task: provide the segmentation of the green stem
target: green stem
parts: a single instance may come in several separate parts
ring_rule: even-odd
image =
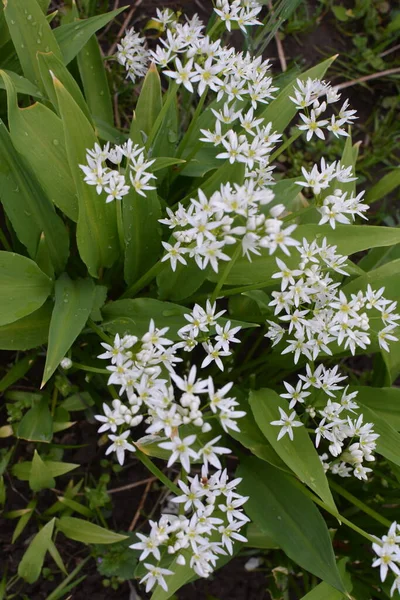
[[[211,303],[215,302],[230,272],[239,256],[241,251],[241,246],[239,242],[230,261],[226,265],[224,270],[212,294],[211,299]]]
[[[105,374],[109,375],[110,373],[108,370],[104,369],[81,364],[76,362],[73,362],[73,367],[74,367],[81,370],[89,372],[101,374]]]
[[[194,113],[189,126],[182,140],[178,147],[176,154],[176,158],[181,158],[186,147],[191,138],[201,112],[208,92],[207,86],[206,88],[201,96]]]
[[[161,125],[170,106],[176,95],[179,85],[174,81],[170,81],[170,84],[164,104],[154,123],[146,143],[146,148],[148,151],[151,147],[159,130]]]
[[[210,30],[207,34],[211,40],[213,34],[216,33],[221,23],[219,16],[218,18],[217,16],[216,20]]]
[[[164,474],[152,461],[151,459],[136,446],[136,455],[145,467],[156,477],[172,492],[176,495],[181,495],[181,490],[167,477]]]
[[[87,322],[88,327],[93,331],[105,342],[112,345],[113,343],[113,339],[105,333],[104,332],[90,317]]]
[[[372,543],[376,543],[377,542],[376,538],[353,523],[344,517],[338,512],[329,506],[304,486],[299,483],[299,488],[301,485],[301,489],[303,493],[312,499],[314,503],[320,506],[327,512],[336,518],[342,523],[346,525],[353,530],[361,535]]]
[[[129,298],[133,297],[151,282],[159,273],[164,265],[161,261],[158,261],[136,282],[131,286],[122,294],[121,299]]]
[[[295,133],[285,142],[270,156],[269,161],[271,163],[274,161],[301,135],[302,131],[298,129],[297,129]]]
[[[227,297],[239,294],[248,291],[257,290],[262,289],[269,286],[274,285],[274,280],[270,279],[265,281],[254,284],[225,289],[224,292],[224,297]],[[200,295],[196,295],[189,299],[191,301],[197,301],[207,299],[208,294],[202,294]]]
[[[78,565],[60,584],[45,600],[57,600],[62,597],[61,593],[74,579],[86,564],[92,557],[88,556],[81,561]]]
[[[124,255],[125,249],[125,238],[123,221],[122,212],[122,200],[116,200],[116,204],[117,224],[117,228],[120,245],[120,250],[121,248],[122,255]]]
[[[347,491],[341,486],[335,482],[330,480],[329,483],[330,487],[340,495],[346,499],[350,502],[355,506],[378,522],[387,527],[390,527],[391,521],[382,516],[377,512],[373,509]]]

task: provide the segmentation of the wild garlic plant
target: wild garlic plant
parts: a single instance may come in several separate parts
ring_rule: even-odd
[[[90,548],[87,560],[97,551],[93,544],[129,544],[130,576],[165,600],[194,577],[208,577],[245,544],[250,548],[277,547],[292,561],[329,586],[348,596],[350,587],[334,554],[350,558],[345,567],[356,580],[359,555],[352,556],[346,528],[369,541],[366,562],[380,567],[382,582],[390,569],[396,577],[391,592],[400,591],[399,529],[378,485],[393,485],[400,460],[399,389],[391,387],[400,373],[398,260],[399,228],[371,225],[367,218],[371,195],[356,187],[357,144],[352,145],[351,128],[357,114],[335,86],[324,79],[333,57],[294,77],[287,73],[285,86],[269,60],[252,52],[252,32],[263,25],[268,8],[259,0],[216,0],[210,23],[161,9],[145,27],[146,35],[129,28],[108,60],[110,79],[122,72],[132,103],[124,113],[133,115],[126,127],[114,127],[119,94],[112,99],[91,27],[98,26],[97,17],[66,24],[55,35],[37,0],[13,0],[4,7],[4,20],[19,72],[0,71],[7,98],[7,125],[0,125],[0,198],[7,217],[1,236],[0,284],[4,286],[0,327],[0,348],[16,353],[12,372],[0,380],[2,392],[26,375],[32,364],[46,356],[40,392],[6,396],[7,424],[0,435],[19,438],[19,455],[12,449],[1,456],[1,465],[35,494],[31,503],[6,512],[7,518],[21,517],[13,535],[18,538],[30,518],[38,527],[9,586],[37,581],[48,550],[62,573],[67,571],[56,551],[54,530]],[[61,459],[71,446],[58,436],[65,430],[78,431],[79,413],[98,428],[100,448],[112,477],[121,472],[130,481],[130,466],[140,461],[168,492],[168,503],[153,511],[132,540],[109,529],[110,499],[107,474],[94,490],[83,465]],[[301,136],[309,157],[291,179],[286,174],[292,151]],[[318,154],[317,138],[344,148],[334,160]],[[246,51],[229,42],[234,29],[246,34]],[[75,469],[84,471],[64,487],[54,480]],[[30,110],[18,110],[19,95],[38,98]],[[42,489],[57,495],[51,508],[42,505]],[[374,522],[391,528],[387,536],[377,538]],[[71,584],[68,575],[54,597]],[[358,513],[367,514],[369,534]],[[343,513],[340,496],[351,506]],[[369,365],[360,374],[357,360]],[[128,528],[134,530],[141,508]],[[259,555],[250,564],[264,565]],[[78,69],[67,69],[75,58]]]

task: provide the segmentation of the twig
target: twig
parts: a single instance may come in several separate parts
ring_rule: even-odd
[[[278,56],[280,63],[282,72],[285,72],[287,69],[287,64],[283,46],[282,42],[279,36],[279,31],[277,31],[274,36],[277,48]],[[271,1],[268,1],[268,6],[270,10],[272,15],[274,14],[273,6]]]
[[[393,68],[389,69],[371,74],[371,75],[364,76],[357,79],[342,83],[343,84],[334,85],[335,88],[340,90],[351,86],[371,80],[390,75],[396,74],[400,74],[400,68]]]
[[[145,503],[152,484],[152,481],[148,481],[148,483],[147,483],[139,505],[128,529],[129,532],[133,531],[138,520]]]
[[[383,57],[388,55],[400,49],[400,44],[396,45],[391,48],[390,48],[379,54],[379,57]]]
[[[150,484],[158,479],[155,477],[151,477],[143,480],[122,486],[117,488],[113,488],[113,489],[107,491],[108,494],[111,494],[120,492],[135,488],[145,484]]]
[[[110,56],[114,54],[116,49],[119,42],[134,14],[137,8],[142,4],[143,0],[137,0],[131,8],[123,22],[117,34],[114,42],[110,48],[108,54]]]

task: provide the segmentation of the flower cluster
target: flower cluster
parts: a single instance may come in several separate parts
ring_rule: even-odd
[[[284,222],[280,217],[284,211],[283,205],[276,205],[270,209],[268,217],[258,207],[268,205],[275,197],[269,189],[256,189],[252,182],[242,186],[226,184],[208,198],[199,188],[198,199],[192,199],[187,209],[180,204],[175,212],[167,208],[168,217],[160,220],[163,224],[168,225],[177,241],[173,244],[163,243],[167,253],[163,260],[170,259],[172,269],[175,269],[177,261],[187,264],[185,256],[193,257],[200,269],[204,269],[210,264],[214,271],[218,272],[219,261],[229,261],[230,257],[223,249],[240,241],[243,254],[250,258],[251,253],[260,254],[260,248],[267,248],[271,255],[279,248],[289,256],[289,247],[299,244],[291,236],[297,225],[284,226]]]
[[[146,73],[149,62],[150,54],[146,46],[145,38],[134,32],[133,28],[126,31],[126,33],[120,44],[117,45],[117,59],[120,64],[124,66],[127,71],[127,75],[134,83],[137,77],[143,77]]]
[[[224,431],[231,429],[238,431],[237,420],[246,414],[237,409],[238,402],[228,394],[234,383],[229,383],[219,390],[215,388],[212,378],[198,379],[196,367],[192,366],[187,376],[177,375],[174,366],[183,360],[177,354],[178,350],[188,345],[186,341],[175,344],[165,336],[169,328],[157,329],[151,320],[149,331],[140,340],[131,334],[121,338],[117,333],[113,345],[102,343],[105,351],[98,357],[112,362],[107,368],[110,374],[108,383],[119,386],[120,397],[126,394],[127,403],[115,398],[110,407],[104,403],[104,415],[97,415],[96,419],[102,423],[99,432],[111,432],[107,435],[112,443],[106,453],[116,452],[118,461],[123,464],[126,451],[134,452],[135,448],[129,441],[131,430],[141,424],[144,419],[147,425],[146,432],[160,442],[160,447],[170,451],[169,466],[178,460],[186,471],[190,472],[190,460],[204,460],[205,454],[219,454],[214,446],[220,439],[202,440],[194,433],[181,438],[177,432],[178,427],[192,425],[205,435],[213,428],[204,418],[204,409],[201,405],[201,398],[207,398],[210,418],[217,419]],[[187,333],[194,332],[194,320],[199,319],[198,329],[205,326],[205,320],[209,321],[207,328],[216,325],[215,305],[209,303],[203,314],[199,306],[188,318],[191,322],[188,328],[181,332],[181,336],[186,339]],[[203,365],[207,366],[213,360],[220,362],[219,356],[226,353],[218,343],[229,344],[236,332],[228,325],[219,329],[216,351],[209,350]],[[164,366],[169,376],[165,378]],[[161,433],[169,440],[160,438]]]
[[[300,375],[296,386],[283,382],[287,393],[280,394],[282,398],[289,400],[289,409],[293,409],[297,405],[305,407],[304,418],[308,426],[315,429],[315,447],[319,447],[322,440],[326,440],[328,444],[328,451],[335,458],[328,464],[328,457],[327,453],[322,454],[321,459],[325,469],[342,477],[348,477],[352,474],[359,479],[367,479],[367,474],[373,470],[364,466],[363,461],[370,462],[375,460],[373,453],[376,447],[376,441],[379,435],[373,432],[373,423],[363,423],[363,415],[359,414],[355,417],[349,416],[355,413],[360,408],[354,400],[359,392],[356,391],[349,393],[348,388],[340,384],[346,377],[339,374],[337,365],[330,369],[320,364],[315,370],[307,363],[305,375]],[[278,440],[287,433],[293,441],[293,433],[292,428],[303,425],[302,421],[296,421],[297,414],[294,410],[289,416],[280,408],[281,420],[270,423],[281,427]],[[322,399],[323,394],[327,395],[327,400]],[[316,420],[317,414],[321,417],[319,421]],[[340,398],[336,396],[340,390]],[[351,443],[347,447],[346,440]]]
[[[291,269],[280,259],[276,259],[280,271],[272,276],[281,280],[281,291],[272,292],[273,299],[269,305],[275,307],[275,315],[280,315],[279,319],[287,328],[271,321],[266,337],[270,338],[274,345],[290,335],[282,354],[294,353],[294,360],[296,364],[302,354],[310,360],[314,360],[323,352],[332,356],[331,344],[342,345],[354,355],[357,348],[366,349],[371,343],[371,332],[376,334],[381,348],[388,350],[388,341],[397,340],[392,331],[397,327],[400,315],[396,313],[397,303],[383,297],[384,287],[375,292],[369,284],[365,293],[361,291],[349,297],[339,289],[340,285],[334,278],[330,271],[345,275],[345,264],[347,257],[336,254],[336,246],[329,246],[325,238],[320,246],[315,240],[309,244],[306,240],[296,248],[300,255],[300,262],[295,269]],[[380,330],[371,330],[370,311],[378,312],[378,316],[374,316],[375,328],[380,320],[383,326]]]
[[[393,522],[388,531],[387,535],[383,535],[381,539],[377,538],[377,542],[372,544],[372,548],[377,557],[373,560],[372,567],[380,567],[380,577],[382,582],[385,582],[389,570],[396,576],[390,591],[391,597],[396,591],[400,593],[400,527],[397,522]]]
[[[236,492],[236,486],[241,482],[240,478],[229,481],[226,470],[219,470],[209,477],[207,469],[204,465],[200,476],[188,477],[188,482],[178,481],[183,494],[172,499],[173,503],[180,504],[187,515],[163,514],[158,522],[150,521],[151,530],[149,535],[137,534],[140,541],[130,546],[134,549],[141,550],[140,561],[146,561],[150,555],[157,561],[161,560],[163,551],[170,555],[176,555],[176,564],[185,565],[188,559],[191,568],[200,577],[207,577],[213,572],[219,555],[233,554],[233,541],[238,540],[244,542],[248,540],[239,532],[249,519],[244,514],[241,508],[248,499]],[[146,592],[150,591],[157,582],[164,590],[168,589],[164,577],[173,574],[171,570],[163,569],[148,562],[144,562],[147,573],[140,582],[146,583]]]
[[[236,23],[243,32],[246,33],[246,26],[253,26],[263,24],[256,18],[262,9],[262,4],[257,0],[216,0],[215,12],[224,23],[228,31],[231,31],[232,23]]]
[[[337,222],[343,224],[350,224],[352,219],[354,221],[357,215],[366,218],[364,214],[368,209],[368,205],[362,203],[364,191],[360,192],[355,198],[353,194],[347,199],[348,193],[341,190],[341,184],[353,181],[357,179],[353,175],[351,167],[345,167],[336,161],[327,165],[322,157],[320,165],[320,169],[316,163],[309,172],[302,166],[303,180],[295,183],[306,188],[311,188],[313,193],[317,196],[316,201],[316,205],[317,209],[321,215],[320,225],[327,223],[334,229]],[[332,193],[323,194],[323,190],[328,190],[329,186],[333,187]]]
[[[214,361],[220,370],[225,370],[221,357],[231,356],[230,344],[241,342],[235,335],[241,330],[240,326],[233,327],[230,321],[218,323],[218,319],[227,311],[223,310],[215,314],[216,307],[208,299],[204,310],[200,305],[195,304],[191,313],[183,315],[189,323],[178,330],[179,337],[184,341],[181,345],[185,351],[191,352],[200,342],[206,352],[206,356],[201,364],[201,368],[204,368]],[[216,337],[214,346],[212,337]]]
[[[121,200],[123,196],[127,195],[132,187],[139,195],[146,196],[146,190],[156,189],[149,182],[157,177],[146,170],[154,163],[155,160],[145,161],[145,149],[133,143],[131,139],[123,144],[111,147],[109,142],[103,148],[96,143],[94,149],[87,150],[87,165],[79,165],[85,175],[84,181],[89,185],[94,185],[98,194],[107,193],[106,203],[116,200]],[[112,164],[112,168],[107,165],[107,161]],[[123,169],[122,162],[126,163]]]
[[[308,78],[305,82],[297,78],[297,87],[294,88],[294,96],[289,99],[295,104],[297,109],[304,111],[299,114],[304,124],[299,126],[299,129],[307,132],[307,142],[315,135],[321,139],[325,139],[324,128],[336,137],[349,135],[345,129],[345,125],[350,125],[356,117],[356,111],[349,109],[349,105],[347,99],[343,104],[337,115],[332,114],[330,118],[320,118],[327,109],[328,105],[332,105],[340,100],[340,94],[330,84],[320,80]],[[321,98],[326,98],[322,102]]]

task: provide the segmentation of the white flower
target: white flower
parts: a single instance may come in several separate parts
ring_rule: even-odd
[[[193,450],[190,446],[193,445],[196,440],[196,435],[193,434],[186,437],[181,440],[177,435],[169,442],[163,442],[159,444],[159,447],[173,451],[168,461],[168,468],[176,461],[179,460],[186,472],[190,473],[190,460],[191,458],[195,460],[198,458],[198,453]]]
[[[167,593],[168,587],[163,576],[175,574],[171,570],[155,566],[148,563],[144,563],[144,565],[149,572],[140,580],[140,584],[146,582],[146,592],[148,592],[153,588],[155,584],[159,584]]]
[[[203,458],[203,463],[207,468],[209,463],[217,469],[221,469],[222,467],[221,463],[218,457],[219,454],[228,454],[232,452],[231,450],[225,447],[215,446],[216,443],[220,440],[222,436],[220,435],[206,443],[203,447],[199,452],[199,456]]]
[[[128,430],[117,436],[111,434],[107,437],[113,442],[111,446],[108,447],[106,451],[106,456],[112,452],[116,452],[118,462],[123,465],[125,457],[125,451],[135,452],[136,448],[126,440],[130,435],[130,431]]]
[[[293,427],[299,427],[304,424],[299,421],[295,420],[297,416],[296,412],[294,410],[289,416],[280,406],[279,409],[281,419],[271,422],[271,425],[280,426],[282,427],[278,435],[277,440],[279,440],[287,433],[290,439],[293,441]]]
[[[71,368],[73,364],[72,360],[70,358],[66,357],[64,357],[60,362],[60,367],[65,370],[67,370]]]
[[[152,532],[150,536],[146,536],[138,532],[136,534],[141,541],[128,546],[133,549],[143,550],[139,558],[142,561],[146,559],[149,554],[153,555],[155,559],[159,561],[161,557],[160,551],[158,547],[160,542]]]

